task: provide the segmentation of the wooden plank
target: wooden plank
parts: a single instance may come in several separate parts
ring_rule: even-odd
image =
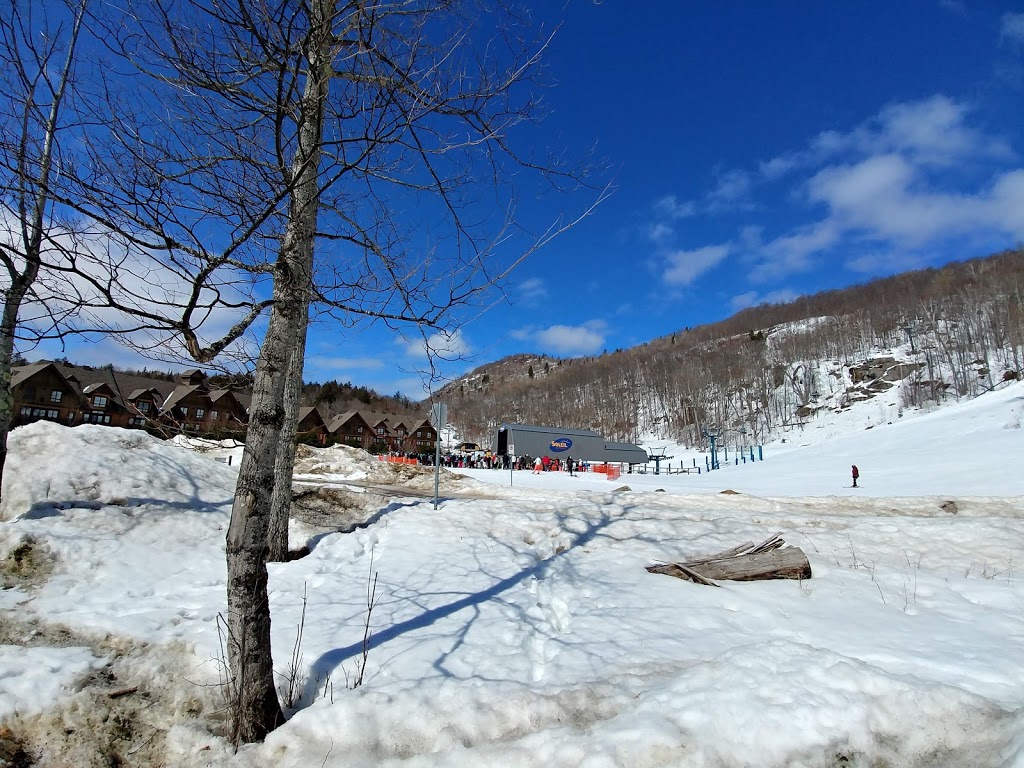
[[[810,579],[812,574],[809,562],[802,550],[797,547],[785,547],[779,549],[725,559],[697,565],[685,564],[707,579],[734,580],[739,581],[773,579]]]
[[[646,567],[649,572],[669,575],[703,584],[717,586],[713,579],[741,581],[776,579],[806,579],[812,576],[810,564],[800,547],[787,546],[779,533],[756,546],[747,542],[717,555],[684,562],[658,564]]]

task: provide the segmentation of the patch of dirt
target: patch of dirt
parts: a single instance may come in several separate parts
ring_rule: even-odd
[[[379,510],[379,497],[364,493],[359,493],[343,488],[318,488],[314,490],[303,489],[293,495],[291,514],[293,518],[315,529],[349,532],[364,523]]]
[[[96,653],[99,649],[99,643],[95,640],[83,637],[64,625],[44,622],[35,617],[23,618],[13,612],[2,612],[0,616],[0,645],[14,645],[24,647],[89,647]]]
[[[25,536],[7,555],[0,563],[0,588],[6,589],[11,587],[28,588],[37,587],[46,582],[55,568],[56,557],[43,541],[31,536]]]
[[[88,644],[98,650],[107,649],[107,663],[76,683],[55,708],[41,714],[15,716],[9,724],[10,739],[6,740],[0,730],[0,765],[4,765],[5,747],[22,762],[10,765],[73,766],[87,768],[140,768],[167,764],[167,736],[173,727],[186,724],[198,738],[223,745],[223,699],[218,686],[203,686],[184,679],[181,671],[195,665],[189,652],[180,647],[135,645],[124,638],[109,638]]]
[[[9,768],[27,768],[34,765],[34,760],[25,748],[24,739],[8,727],[2,726],[0,730],[0,766],[9,766]]]
[[[727,489],[720,492],[720,495],[741,495],[740,492],[731,489]]]

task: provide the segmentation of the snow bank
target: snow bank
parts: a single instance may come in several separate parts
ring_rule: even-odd
[[[224,543],[235,469],[132,431],[39,425],[14,432],[0,543],[32,539],[56,561],[45,583],[26,583],[0,599],[2,615],[56,623],[138,654],[131,674],[167,691],[168,707],[146,725],[151,750],[171,765],[292,766],[715,766],[1024,766],[1024,590],[1019,561],[1024,542],[1021,476],[1007,459],[1020,451],[1019,415],[1024,389],[1015,385],[949,411],[847,435],[841,441],[771,453],[764,462],[702,476],[625,476],[620,479],[477,471],[470,495],[432,503],[398,494],[374,513],[370,527],[319,536],[307,558],[269,566],[274,660],[283,688],[306,600],[297,684],[299,711],[264,742],[231,754],[207,708],[189,706],[188,686],[217,681],[217,616],[224,611]],[[779,533],[807,553],[814,578],[705,587],[645,571],[650,561],[694,557]],[[31,699],[18,706],[44,710],[90,659],[59,650],[28,670],[18,667],[20,648],[0,654],[0,699]],[[389,477],[416,487],[431,471],[396,469],[349,449],[305,452],[306,479]],[[852,452],[864,472],[865,490],[828,492]],[[349,690],[361,664],[365,622],[372,632],[363,686]],[[150,656],[145,643],[182,652]],[[368,612],[368,586],[375,573],[376,595]],[[762,493],[720,494],[725,487]]]
[[[47,516],[70,507],[98,509],[110,505],[128,509],[154,505],[163,510],[215,510],[231,500],[235,482],[235,472],[211,459],[162,441],[140,430],[129,430],[93,425],[83,425],[71,428],[49,422],[39,421],[13,431],[9,438],[7,462],[4,473],[0,518]]]
[[[56,704],[60,697],[79,679],[91,670],[101,665],[102,661],[94,656],[90,649],[81,647],[26,647],[0,644],[0,720],[16,715],[28,715],[40,713]]]

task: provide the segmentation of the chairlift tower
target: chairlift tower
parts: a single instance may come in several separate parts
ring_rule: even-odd
[[[655,470],[654,474],[659,476],[660,472],[660,461],[665,460],[670,460],[675,457],[665,455],[663,451],[663,453],[659,455],[655,455],[649,454],[649,459],[655,462]]]
[[[716,470],[720,468],[717,451],[717,441],[721,434],[719,430],[710,429],[704,429],[701,434],[709,440],[710,448],[710,470]]]

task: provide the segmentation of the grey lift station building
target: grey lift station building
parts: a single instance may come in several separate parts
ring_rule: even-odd
[[[535,458],[546,456],[564,459],[569,456],[576,460],[604,463],[646,464],[649,459],[647,451],[633,444],[610,441],[592,430],[513,424],[503,424],[497,431],[495,453],[499,455],[512,454],[517,456],[528,455]]]

